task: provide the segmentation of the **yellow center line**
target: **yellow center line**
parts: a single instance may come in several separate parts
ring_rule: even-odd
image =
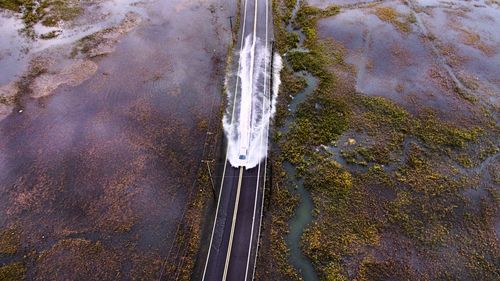
[[[234,234],[235,225],[238,211],[238,207],[241,187],[243,173],[244,171],[244,167],[240,165],[240,171],[237,190],[235,205],[233,215],[229,242],[228,249],[226,255],[226,259],[225,264],[222,281],[226,281],[228,268],[229,264],[232,246]],[[253,71],[254,59],[253,55],[255,51],[256,37],[257,20],[258,6],[258,0],[254,1],[254,18],[253,31],[252,54],[252,59],[250,73],[251,77],[250,80],[253,84]],[[244,35],[244,29],[243,32]]]
[[[234,234],[235,225],[237,216],[239,200],[242,181],[243,171],[244,173],[244,167],[241,166],[240,169],[239,177],[238,181],[237,192],[235,201],[235,205],[233,215],[231,228],[229,242],[226,258],[223,276],[222,280],[225,281],[227,276],[228,267],[230,258],[231,251]]]
[[[202,281],[206,280],[205,279],[206,273],[210,257],[215,230],[217,224],[217,220],[221,198],[223,194],[224,181],[228,159],[227,151],[229,150],[229,143],[226,149],[226,154],[225,158],[223,171],[219,195],[217,199],[217,204],[214,222],[213,225],[212,232],[209,245],[207,256],[203,273]],[[248,0],[245,0],[244,5],[243,18],[243,22],[242,35],[240,43],[240,53],[242,52],[244,40],[244,32],[246,24],[247,10],[247,6]],[[238,93],[239,77],[237,76],[234,96],[233,103],[233,107],[231,117],[231,124],[233,124],[234,117],[235,113],[235,106],[237,94]],[[241,60],[238,63],[238,72],[241,67]]]

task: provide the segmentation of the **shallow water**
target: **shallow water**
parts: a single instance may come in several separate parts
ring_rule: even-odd
[[[19,36],[18,32],[23,26],[22,21],[11,16],[9,16],[11,12],[0,11],[0,68],[2,73],[0,76],[0,85],[8,83],[17,76],[26,67],[26,60],[24,59],[23,49],[23,45],[27,44],[27,39]]]
[[[297,270],[302,278],[307,281],[319,279],[309,259],[303,253],[301,248],[302,242],[302,236],[304,231],[313,219],[313,202],[310,193],[304,186],[303,179],[297,177],[297,169],[291,164],[285,161],[283,169],[286,171],[289,191],[293,194],[299,196],[299,202],[294,211],[294,215],[289,222],[289,232],[285,239],[289,250],[289,258],[290,262]],[[305,79],[307,84],[304,90],[294,96],[288,107],[291,114],[286,120],[280,131],[284,134],[288,132],[293,121],[297,108],[318,86],[318,78],[305,71],[293,74]],[[293,30],[292,26],[290,23],[287,27],[287,32],[294,32],[298,34],[300,39],[297,49],[292,51],[303,51],[307,52],[308,50],[302,46],[305,36],[300,30]],[[299,7],[299,2],[298,0],[292,15],[292,22]]]
[[[301,77],[305,79],[306,83],[304,90],[294,96],[291,101],[288,105],[288,109],[290,113],[295,114],[298,106],[318,87],[319,79],[315,77],[311,74],[307,72],[297,72],[299,73],[294,73],[297,77]],[[283,127],[280,130],[284,132],[288,132],[293,121],[293,118],[287,118],[284,123]]]
[[[103,29],[117,24],[124,18],[125,14],[132,11],[145,17],[146,10],[142,7],[146,3],[154,3],[154,1],[147,1],[142,3],[142,5],[135,5],[136,0],[110,0],[94,4],[86,8],[85,12],[80,16],[76,18],[74,22],[54,27],[48,27],[44,26],[40,23],[35,24],[33,29],[37,35],[43,34],[52,31],[61,31],[60,35],[54,38],[46,40],[40,39],[31,39],[21,33],[24,25],[21,15],[10,11],[0,11],[0,68],[2,71],[0,78],[0,85],[5,84],[20,77],[26,69],[29,61],[33,56],[52,47],[73,43],[82,38]]]
[[[312,214],[314,207],[310,193],[304,186],[303,179],[297,179],[297,172],[295,167],[288,162],[284,162],[284,170],[286,171],[288,179],[288,185],[291,192],[299,196],[299,202],[294,212],[294,215],[289,222],[289,232],[285,239],[289,248],[289,255],[291,263],[298,271],[303,280],[318,280],[318,277],[309,259],[302,253],[301,246],[302,236],[306,228],[313,220]]]
[[[343,8],[340,14],[319,21],[318,34],[323,39],[335,40],[347,48],[346,61],[356,67],[357,72],[356,89],[368,95],[384,96],[395,101],[414,113],[425,107],[430,107],[438,111],[442,118],[452,120],[457,117],[452,113],[460,111],[464,120],[470,117],[474,109],[468,103],[455,89],[456,85],[489,106],[498,104],[500,51],[500,39],[498,33],[493,31],[498,23],[500,8],[494,5],[486,5],[484,1],[459,1],[453,2],[431,1],[411,1],[409,6],[400,1],[385,1],[375,6],[368,5]],[[399,21],[405,21],[410,13],[415,14],[415,22],[409,23],[410,33],[400,32],[394,24],[380,20],[374,13],[378,7],[391,7],[400,14]],[[312,5],[327,6],[331,4],[347,4],[342,1],[312,1]],[[347,1],[355,4],[362,1]]]
[[[377,2],[380,0],[307,0],[308,4],[321,8],[325,8],[331,5],[337,5],[341,6],[350,5],[355,5],[369,3],[373,2]]]
[[[77,272],[86,272],[81,268],[93,268],[96,277],[117,271],[125,277],[134,275],[140,279],[157,278],[160,265],[174,242],[176,227],[180,222],[203,156],[208,125],[215,124],[214,116],[219,109],[225,57],[230,37],[227,16],[235,11],[234,3],[193,3],[180,0],[152,2],[143,6],[143,21],[139,27],[121,39],[113,53],[92,60],[99,65],[97,72],[89,79],[77,86],[61,85],[50,96],[39,99],[25,98],[22,113],[14,112],[0,123],[0,227],[16,227],[23,243],[17,257],[28,265],[28,278],[49,278],[56,271],[64,272],[62,276],[72,279]],[[85,265],[74,263],[67,251],[54,246],[62,239],[80,238],[103,244],[102,260],[83,255]],[[44,251],[55,252],[50,261],[22,257],[35,249],[39,253]],[[216,5],[217,11],[212,14],[209,5]],[[145,269],[134,273],[132,267]],[[117,1],[117,9],[123,9]]]

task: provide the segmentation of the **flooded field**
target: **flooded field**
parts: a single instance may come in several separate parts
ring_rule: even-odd
[[[500,26],[500,10],[495,3],[480,1],[384,1],[377,5],[359,1],[349,1],[356,6],[347,6],[338,16],[321,20],[318,25],[318,32],[321,38],[330,38],[342,44],[347,50],[346,62],[354,65],[357,73],[356,82],[356,89],[366,94],[387,97],[411,110],[416,110],[416,105],[423,107],[432,107],[440,112],[440,116],[454,119],[458,116],[452,113],[459,109],[463,114],[462,118],[471,118],[471,112],[476,109],[466,101],[479,100],[491,107],[498,108],[499,104],[498,100],[500,71],[498,67],[500,60],[500,37],[491,27]],[[345,1],[321,1],[322,5],[326,3],[343,5]]]
[[[500,87],[500,39],[498,35],[500,6],[498,1],[349,1],[321,0],[299,1],[300,9],[294,14],[295,0],[276,0],[274,13],[278,48],[284,55],[287,66],[282,73],[282,88],[274,138],[276,142],[273,183],[260,265],[259,280],[490,280],[498,279],[500,226],[500,211],[498,205],[500,154],[500,128],[498,122]],[[316,88],[303,100],[302,93],[310,86],[301,73],[307,73],[317,78]],[[312,222],[297,224],[297,217],[310,218],[309,214],[301,215],[308,205],[302,201],[312,198]],[[302,233],[299,254],[296,245],[288,245],[287,237]],[[297,182],[287,183],[289,176],[296,177]],[[294,31],[285,29],[291,21]],[[301,104],[296,104],[295,97],[301,97]]]
[[[172,275],[181,280],[189,278],[199,237],[199,226],[203,210],[203,196],[208,198],[210,190],[199,192],[200,164],[216,141],[208,132],[219,129],[222,84],[227,50],[232,37],[228,17],[235,15],[236,3],[216,1],[116,1],[63,2],[36,2],[32,12],[12,6],[0,10],[0,274],[6,280],[22,279],[35,280],[156,280]]]

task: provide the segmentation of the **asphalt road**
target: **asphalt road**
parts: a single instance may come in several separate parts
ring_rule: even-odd
[[[202,281],[212,281],[229,280],[233,281],[246,280],[253,280],[255,262],[257,254],[260,229],[265,180],[266,161],[261,162],[258,166],[247,170],[243,167],[237,168],[232,167],[226,159],[220,188],[216,213],[208,252],[202,277]],[[240,31],[240,39],[237,47],[240,51],[244,38],[251,35],[253,39],[263,42],[269,42],[272,34],[271,23],[271,5],[269,0],[242,0],[242,27]],[[236,81],[236,90],[238,87],[238,81]],[[270,49],[270,43],[266,44]]]

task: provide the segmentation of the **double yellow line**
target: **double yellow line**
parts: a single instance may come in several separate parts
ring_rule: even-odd
[[[229,241],[228,248],[226,255],[225,265],[222,280],[226,281],[234,236],[236,222],[240,197],[242,181],[243,179],[244,167],[240,167],[238,182],[236,198],[233,214],[232,222]],[[209,250],[206,261],[202,279],[204,281],[210,255],[216,224],[217,218],[217,214],[219,210],[220,197],[222,193],[222,188],[224,184],[224,180],[222,180],[221,187],[221,191],[218,199],[214,225],[213,227],[212,234],[209,247]],[[255,52],[256,34],[257,23],[258,5],[259,0],[255,0],[254,9],[253,38],[252,51]],[[245,5],[242,36],[241,40],[241,44],[240,48],[244,47],[243,46],[245,25],[247,8],[247,2],[252,0],[245,0]],[[225,173],[227,162],[227,154],[226,159],[224,167],[223,178]],[[251,65],[252,73],[253,71],[254,61],[252,60]],[[233,112],[231,120],[231,124],[234,116],[234,105],[233,108]],[[237,78],[236,87],[236,91],[238,90],[238,80]],[[266,39],[267,37],[267,21],[266,23]],[[259,164],[259,175],[260,173],[260,162]],[[267,8],[267,0],[266,2],[266,10]],[[235,101],[236,99],[236,93],[235,94]],[[248,269],[248,263],[247,265],[247,271]],[[245,273],[245,278],[247,275]],[[239,69],[239,63],[238,66]]]
[[[205,281],[206,272],[207,270],[210,257],[215,230],[217,223],[217,218],[219,210],[221,198],[223,193],[224,184],[224,180],[228,159],[227,151],[225,159],[222,178],[221,185],[217,202],[215,217],[213,225],[211,237],[208,251],[204,269],[203,274],[202,281]],[[245,0],[243,18],[243,24],[241,41],[240,46],[240,54],[243,48],[244,38],[244,32],[246,23],[247,9],[247,4],[249,0]],[[237,92],[238,92],[239,77],[237,75],[236,82],[235,92],[234,96],[232,113],[231,118],[231,124],[233,123],[235,111],[236,106],[233,105],[236,103]],[[238,62],[238,70],[239,72],[241,62]],[[240,175],[240,182],[242,177]]]
[[[243,177],[244,167],[241,166],[239,176],[237,190],[235,205],[233,215],[231,228],[229,242],[226,257],[225,265],[222,280],[225,281],[227,277],[227,274],[230,258],[232,246],[234,235],[235,225],[237,217],[239,201],[241,188],[242,180]]]
[[[238,211],[238,207],[240,195],[242,179],[243,177],[244,167],[240,166],[240,170],[236,198],[232,221],[228,249],[226,255],[226,259],[225,264],[222,281],[226,281],[229,264],[231,253],[232,245],[234,236],[234,232],[236,221]],[[257,18],[258,8],[258,4],[259,0],[254,0],[254,12],[253,33],[252,52],[255,53],[256,38]],[[251,68],[250,70],[251,78],[253,75],[253,69],[255,61],[254,60],[254,56],[252,56]],[[242,33],[242,37],[244,37],[244,29]],[[250,82],[253,83],[253,81]]]

